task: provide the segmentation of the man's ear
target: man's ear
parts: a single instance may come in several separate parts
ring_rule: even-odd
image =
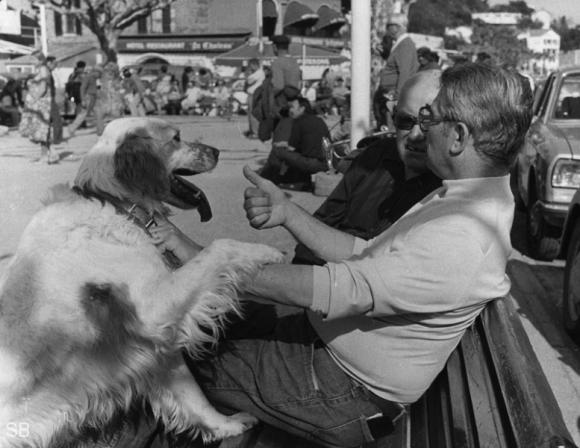
[[[469,129],[463,122],[455,122],[451,130],[453,138],[453,142],[449,151],[451,156],[457,156],[461,154],[465,149],[471,137]]]

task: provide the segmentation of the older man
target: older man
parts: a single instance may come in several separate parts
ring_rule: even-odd
[[[268,332],[230,340],[213,359],[192,366],[207,396],[222,408],[248,411],[264,421],[327,446],[357,446],[378,437],[399,418],[406,404],[416,401],[430,385],[469,326],[489,301],[506,294],[511,286],[504,270],[511,250],[509,234],[513,218],[514,202],[509,186],[509,171],[531,121],[532,92],[519,75],[486,65],[464,63],[443,71],[436,100],[415,110],[405,109],[413,123],[412,132],[426,134],[429,165],[443,179],[443,186],[424,198],[377,238],[366,241],[324,225],[288,199],[284,192],[246,167],[243,172],[254,185],[245,191],[245,208],[251,225],[260,229],[282,226],[329,263],[323,266],[271,265],[260,271],[249,288],[252,293],[269,301],[305,308],[307,312],[276,319],[249,322],[269,325]]]

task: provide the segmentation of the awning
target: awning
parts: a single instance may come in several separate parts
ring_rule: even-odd
[[[23,55],[27,55],[33,52],[36,49],[33,47],[27,46],[11,42],[4,40],[0,40],[0,54]]]
[[[287,5],[284,16],[284,27],[291,26],[310,27],[316,23],[319,17],[314,11],[307,6],[297,1],[293,1]]]
[[[262,5],[262,17],[265,18],[277,18],[278,16],[276,6],[273,0],[263,0]]]
[[[313,26],[313,30],[316,31],[326,28],[343,26],[346,22],[345,17],[337,10],[333,9],[326,5],[322,5],[317,12],[319,18],[315,25]]]
[[[298,43],[292,42],[289,47],[289,54],[297,60],[300,65],[339,65],[349,59],[339,53]],[[216,57],[214,61],[214,65],[221,65],[243,67],[251,58],[257,58],[263,60],[271,60],[276,57],[271,42],[265,42],[263,46],[263,51],[261,55],[258,44],[251,44],[247,43],[233,50]]]

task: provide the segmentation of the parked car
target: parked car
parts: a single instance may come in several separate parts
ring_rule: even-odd
[[[561,254],[566,260],[564,275],[563,303],[562,307],[564,324],[566,329],[577,342],[580,343],[580,190],[578,189],[572,199],[567,217],[565,223],[561,241]]]
[[[527,236],[530,255],[538,259],[551,260],[559,254],[559,241],[564,223],[572,197],[580,185],[580,66],[561,69],[551,73],[537,93],[534,103],[534,117],[523,148],[518,157],[515,172],[517,188],[516,199],[518,206],[526,211],[527,219]]]

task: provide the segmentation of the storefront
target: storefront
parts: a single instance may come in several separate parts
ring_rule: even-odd
[[[161,61],[169,65],[181,67],[185,66],[204,67],[214,71],[213,59],[218,55],[232,50],[244,44],[251,33],[249,32],[234,33],[195,35],[124,35],[119,38],[118,47],[118,61],[120,66],[144,65],[154,60],[157,64]]]

